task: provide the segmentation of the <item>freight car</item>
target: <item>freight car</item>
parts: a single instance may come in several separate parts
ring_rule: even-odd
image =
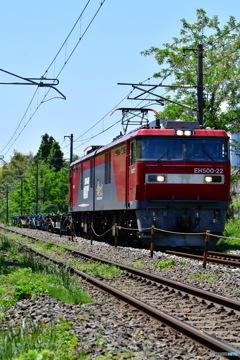
[[[206,229],[215,234],[221,234],[224,229],[230,190],[229,138],[226,132],[222,130],[206,129],[200,128],[198,122],[175,121],[157,120],[122,136],[106,146],[92,147],[86,155],[71,164],[69,207],[77,234],[86,235],[93,231],[98,234],[107,233],[115,223],[118,227],[121,238],[131,238],[148,244],[151,240],[151,229],[155,228],[154,239],[156,245],[169,246],[203,246]]]
[[[72,223],[70,218],[68,215],[60,214],[52,214],[54,215],[46,214],[32,214],[30,215],[13,215],[11,218],[12,223],[14,226],[18,226],[26,228],[37,229],[61,234],[72,234]]]

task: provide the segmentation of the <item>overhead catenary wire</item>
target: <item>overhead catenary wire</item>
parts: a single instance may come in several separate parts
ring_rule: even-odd
[[[48,101],[47,96],[51,89],[49,89],[45,95],[40,103],[39,103],[34,111],[28,119],[28,120],[18,134],[17,133],[20,128],[22,123],[26,116],[30,107],[33,103],[36,93],[35,93],[30,102],[20,122],[12,136],[5,147],[1,151],[2,154],[7,147],[8,148],[5,154],[10,150],[13,145],[17,140],[32,119],[42,103]],[[91,0],[88,0],[85,5],[82,11],[62,45],[53,59],[46,70],[43,76],[43,78],[54,64],[57,58],[67,43],[70,37],[77,25],[81,20],[83,15],[89,4]],[[79,38],[72,50],[70,54],[65,60],[62,67],[59,72],[57,76],[59,76],[71,58],[83,37],[91,25],[101,8],[105,1],[106,0],[102,0],[97,10],[89,23],[82,34]],[[218,38],[225,36],[232,31],[240,26],[239,24],[238,24],[226,31],[222,31]],[[161,82],[162,83],[167,77],[171,75],[173,69],[169,70],[164,76]],[[172,68],[176,68],[178,64],[172,64]],[[80,135],[77,139],[78,139],[84,135]],[[104,117],[103,119],[99,120],[99,122],[106,118]],[[217,42],[216,38],[213,42]],[[105,130],[100,133],[107,131]],[[108,129],[112,127],[111,125]],[[11,144],[9,147],[7,146]]]
[[[70,31],[60,48],[57,53],[54,57],[53,59],[46,70],[43,76],[46,74],[54,63],[57,58],[62,50],[64,46],[67,42],[74,30],[77,25],[81,19],[91,0],[88,0],[82,11],[77,20]]]
[[[128,97],[132,92],[133,90],[130,92],[103,117],[99,120],[91,127],[82,134],[77,137],[74,141],[74,143],[79,142],[79,140],[92,130],[101,122],[105,120],[107,116],[121,104],[124,100],[128,98]],[[118,124],[123,120],[121,119],[119,120],[118,120],[114,123],[108,126],[108,127],[94,135],[82,140],[80,145],[75,146],[74,149],[75,150],[84,145],[91,140],[101,135]],[[134,107],[138,108],[150,95],[148,94],[145,99],[142,100]],[[152,101],[150,101],[143,106],[146,107],[147,107],[153,104]],[[69,145],[64,145],[62,149],[64,149]],[[167,90],[164,94],[168,93],[171,90]],[[155,105],[159,105],[158,103],[154,103]],[[70,152],[68,151],[65,153],[67,154]]]
[[[159,84],[160,85],[162,85],[164,81],[168,78],[182,61],[183,60],[179,60],[176,64],[172,64],[171,69],[168,70],[162,78]],[[75,147],[74,150],[78,148],[83,145],[90,140],[105,132],[120,122],[122,120],[119,120],[114,124],[110,126],[104,130],[95,135],[92,136],[87,139],[83,140],[81,144]],[[106,117],[112,110],[111,110],[102,118],[81,135],[77,137],[74,141],[75,142],[77,141],[89,132],[95,127],[96,127],[102,120],[103,122]],[[223,32],[216,38],[212,44],[213,45],[220,39],[228,34],[232,31],[238,28],[239,28],[240,24],[236,24],[238,25],[234,26],[227,31]],[[140,84],[142,84],[147,81],[148,81],[156,76],[153,76],[139,83]],[[216,63],[211,64],[211,66],[220,61],[221,61],[221,59],[214,62]],[[137,107],[145,100],[143,100],[135,107]],[[119,104],[115,106],[116,109],[118,106],[125,98],[119,103]],[[165,92],[167,93],[173,89],[170,89]],[[230,41],[229,43],[225,44],[224,45],[224,46],[229,45]],[[173,45],[177,44],[176,40]],[[128,94],[130,94],[135,90],[133,90]],[[233,53],[237,50],[233,50],[232,53]],[[149,96],[146,96],[146,100],[147,98]]]
[[[74,143],[79,142],[79,139],[83,138],[86,134],[93,130],[97,125],[105,120],[107,116],[109,116],[112,112],[114,110],[119,107],[120,104],[129,97],[134,90],[133,88],[122,100],[121,100],[99,120],[87,130],[85,132],[78,136],[74,139]],[[105,129],[99,132],[98,133],[87,138],[82,140],[80,145],[75,146],[74,149],[75,150],[80,147],[87,143],[89,141],[104,133],[113,127],[121,122],[121,118],[120,120],[118,120],[113,124],[109,126]],[[154,76],[152,76],[140,82],[139,84],[142,84],[154,78]],[[141,100],[136,106],[136,108],[140,106],[144,101],[148,99],[149,93],[144,100]],[[148,103],[144,105],[144,107],[148,106],[149,103]],[[69,145],[66,145],[62,148],[64,149]],[[170,91],[171,90],[167,90],[164,94]],[[69,151],[65,152],[69,154]],[[159,83],[161,84],[163,80]]]
[[[36,105],[35,109],[32,113],[28,118],[28,119],[24,125],[21,130],[19,130],[24,120],[27,116],[28,112],[32,105],[35,98],[38,93],[39,86],[35,91],[28,105],[26,110],[13,134],[10,139],[0,152],[4,154],[4,158],[5,157],[25,129],[36,113],[42,104],[50,99],[46,100],[47,96],[51,89],[50,87],[45,94],[40,102]],[[59,76],[69,61],[79,45],[84,36],[87,32],[106,0],[101,0],[100,4],[90,20],[82,34],[78,39],[73,48],[70,54],[62,66],[57,76]],[[64,41],[62,45],[48,67],[43,76],[43,78],[52,66],[54,65],[55,61],[60,54],[76,26],[81,19],[91,0],[88,0],[81,13],[77,20],[71,29],[68,35]]]
[[[171,69],[168,70],[164,75],[159,83],[159,85],[163,86],[163,82],[173,73],[174,69],[176,69],[181,62],[182,64],[182,60],[179,60],[177,63],[173,64],[172,65]],[[76,142],[81,138],[83,137],[94,128],[101,122],[104,121],[104,120],[106,117],[112,110],[111,111],[107,113],[104,117],[99,120],[92,126],[86,131],[82,134],[77,137],[74,141],[75,142]],[[105,132],[121,121],[119,120],[114,124],[110,126],[104,130],[100,132],[96,135],[94,135],[90,137],[86,140],[82,141],[82,143],[74,148],[74,150],[85,144],[88,141],[100,135],[104,132]],[[147,81],[148,81],[156,76],[153,76],[139,83],[140,84],[142,84]],[[170,89],[165,92],[167,93],[173,89]],[[144,101],[143,99],[136,107]],[[129,93],[130,95],[134,90],[134,89]],[[149,95],[147,95],[145,99],[146,100],[147,99]],[[126,97],[119,103],[120,104]],[[116,108],[118,105],[115,106],[115,107]],[[231,28],[229,31],[232,30]],[[175,41],[174,46],[176,43]],[[185,85],[181,86],[184,87],[184,86]]]
[[[16,141],[17,139],[21,134],[27,125],[28,123],[26,124],[18,134],[19,135],[16,135],[18,130],[19,130],[22,123],[27,113],[30,108],[35,97],[38,91],[38,88],[37,88],[34,93],[25,112],[21,119],[21,120],[18,125],[16,129],[10,139],[5,146],[1,151],[2,154],[3,152],[5,157],[6,155]],[[9,146],[7,145],[11,144],[7,150],[4,154],[4,150]],[[15,140],[12,142],[13,139],[15,135],[17,136]],[[29,120],[30,122],[31,118],[31,116]]]

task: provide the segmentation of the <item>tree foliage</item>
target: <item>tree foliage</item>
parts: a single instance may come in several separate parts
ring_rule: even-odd
[[[50,154],[51,149],[54,142],[55,141],[53,137],[48,135],[46,132],[42,137],[42,139],[37,155],[36,153],[36,157],[40,158],[41,159],[47,160]]]
[[[186,19],[181,19],[182,27],[179,38],[173,37],[173,43],[164,43],[162,48],[153,47],[141,53],[146,56],[153,55],[160,66],[159,72],[153,75],[160,80],[160,84],[166,84],[170,85],[168,78],[172,79],[172,85],[184,85],[197,86],[197,59],[195,50],[198,44],[203,44],[203,54],[204,114],[204,125],[213,127],[219,129],[229,129],[229,125],[235,131],[239,131],[239,122],[240,110],[239,106],[240,94],[239,90],[240,68],[240,23],[231,15],[226,23],[221,29],[218,16],[208,17],[206,12],[202,9],[196,10],[197,21],[193,24],[188,23]],[[180,87],[173,90],[171,88],[171,96],[169,88],[165,88],[167,95],[163,95],[175,101],[197,109],[197,103],[196,88],[188,89]],[[196,117],[196,112],[171,103],[166,102],[163,109],[160,113],[160,118],[192,120]]]
[[[42,136],[42,141],[37,154],[34,157],[32,154],[24,155],[16,150],[9,163],[4,165],[0,170],[0,217],[1,221],[5,221],[8,217],[10,220],[11,215],[32,214],[37,211],[44,213],[53,212],[68,213],[68,194],[69,178],[68,163],[63,158],[63,154],[58,143],[52,136],[46,134]],[[5,212],[8,207],[8,213]]]
[[[46,133],[46,134],[42,136],[42,141],[37,154],[36,157],[37,158],[39,162],[40,161],[48,162],[51,166],[54,171],[58,171],[63,167],[64,161],[63,157],[63,153],[61,150],[58,142],[56,142],[54,138]]]

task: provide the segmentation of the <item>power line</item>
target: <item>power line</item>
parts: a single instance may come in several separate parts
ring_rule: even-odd
[[[6,155],[20,136],[34,116],[38,110],[41,104],[52,99],[46,99],[47,96],[51,89],[49,88],[43,97],[41,101],[37,105],[35,109],[28,119],[23,128],[17,133],[21,126],[24,119],[25,119],[30,108],[33,103],[33,101],[36,96],[38,92],[39,88],[37,88],[32,97],[29,104],[16,129],[7,144],[0,152],[3,153],[6,148],[4,155],[5,157]],[[102,6],[106,0],[102,0],[99,6],[92,17],[85,29],[83,33],[79,38],[67,59],[64,63],[57,76],[59,76],[65,67],[76,50],[82,39],[89,29],[94,20],[99,12]],[[60,54],[64,46],[67,42],[73,31],[81,19],[91,0],[88,0],[80,15],[64,41],[62,45],[57,53],[51,62],[44,74],[46,74],[54,63],[57,58]],[[11,145],[8,147],[9,143]]]
[[[46,70],[45,73],[46,74],[54,63],[57,58],[62,50],[64,46],[67,42],[74,30],[77,25],[81,19],[91,0],[88,0],[88,1],[85,6],[78,18],[77,20],[70,31],[68,35],[64,41],[62,45],[57,53]]]
[[[8,142],[5,146],[1,151],[2,154],[4,151],[8,146],[11,142],[10,148],[9,146],[8,150],[5,152],[4,157],[16,141],[23,131],[28,123],[27,123],[19,133],[20,134],[16,135],[18,130],[20,127],[23,121],[26,116],[27,113],[30,108],[35,97],[37,92],[38,92],[38,88],[37,88],[34,93],[27,108],[18,125],[12,136]],[[15,135],[17,136],[13,142],[11,143]],[[31,116],[29,120],[30,122],[31,118]]]
[[[112,113],[112,111],[119,107],[119,105],[131,95],[134,90],[135,89],[133,89],[109,111],[99,120],[87,130],[76,138],[75,137],[74,143],[79,142],[79,139],[82,138],[88,133],[96,127],[99,123],[103,122],[106,118],[108,116]],[[82,140],[80,145],[74,147],[74,150],[85,144],[89,141],[106,132],[110,129],[118,124],[123,119],[119,119],[121,120],[118,120],[113,124],[109,126],[105,129],[99,132],[95,135],[93,135],[87,138]],[[150,95],[148,95],[150,94],[146,95],[145,99],[141,100],[136,106],[137,109]],[[140,82],[139,84],[142,84],[154,78],[154,76],[152,76]],[[161,80],[160,84],[165,80],[168,75],[165,75],[163,79]],[[145,107],[152,102],[148,102],[148,103],[143,106]],[[163,95],[164,95],[170,91],[171,90],[167,90]],[[66,145],[61,149],[65,149],[68,145]],[[160,104],[154,103],[158,106]],[[69,154],[69,151],[65,152]]]
[[[76,142],[85,135],[98,125],[100,122],[104,121],[104,120],[107,116],[111,114],[111,112],[123,102],[128,97],[131,92],[130,92],[121,100],[109,111],[99,120],[91,127],[82,134],[77,137],[74,141],[74,143]],[[109,127],[96,135],[92,136],[86,140],[85,141],[88,141],[93,138],[96,137],[101,134],[105,132],[117,124],[114,124]],[[82,144],[74,148],[74,150],[79,147],[86,143],[84,142]],[[67,145],[63,147],[63,149],[67,147]]]

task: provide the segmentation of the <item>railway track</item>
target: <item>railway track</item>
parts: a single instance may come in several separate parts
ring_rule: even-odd
[[[206,262],[211,263],[228,266],[238,268],[240,268],[240,255],[237,255],[219,252],[212,251],[208,251],[207,253]],[[204,261],[204,255],[196,255],[196,254],[180,252],[172,250],[166,250],[166,253],[170,254],[200,261]]]
[[[118,266],[125,271],[122,277],[108,280],[95,278],[83,272],[78,269],[68,265],[70,269],[85,279],[92,284],[117,297],[156,319],[182,333],[197,342],[218,353],[224,354],[225,358],[236,358],[240,359],[240,302],[236,300],[227,298],[213,293],[155,275],[135,268],[97,257],[92,254],[87,254],[72,248],[61,245],[73,255],[79,257],[79,262],[84,261],[99,261]],[[56,263],[66,266],[66,263],[55,259],[51,256],[36,250],[24,243],[20,242],[22,246],[24,246]],[[37,238],[31,237],[34,242]]]

